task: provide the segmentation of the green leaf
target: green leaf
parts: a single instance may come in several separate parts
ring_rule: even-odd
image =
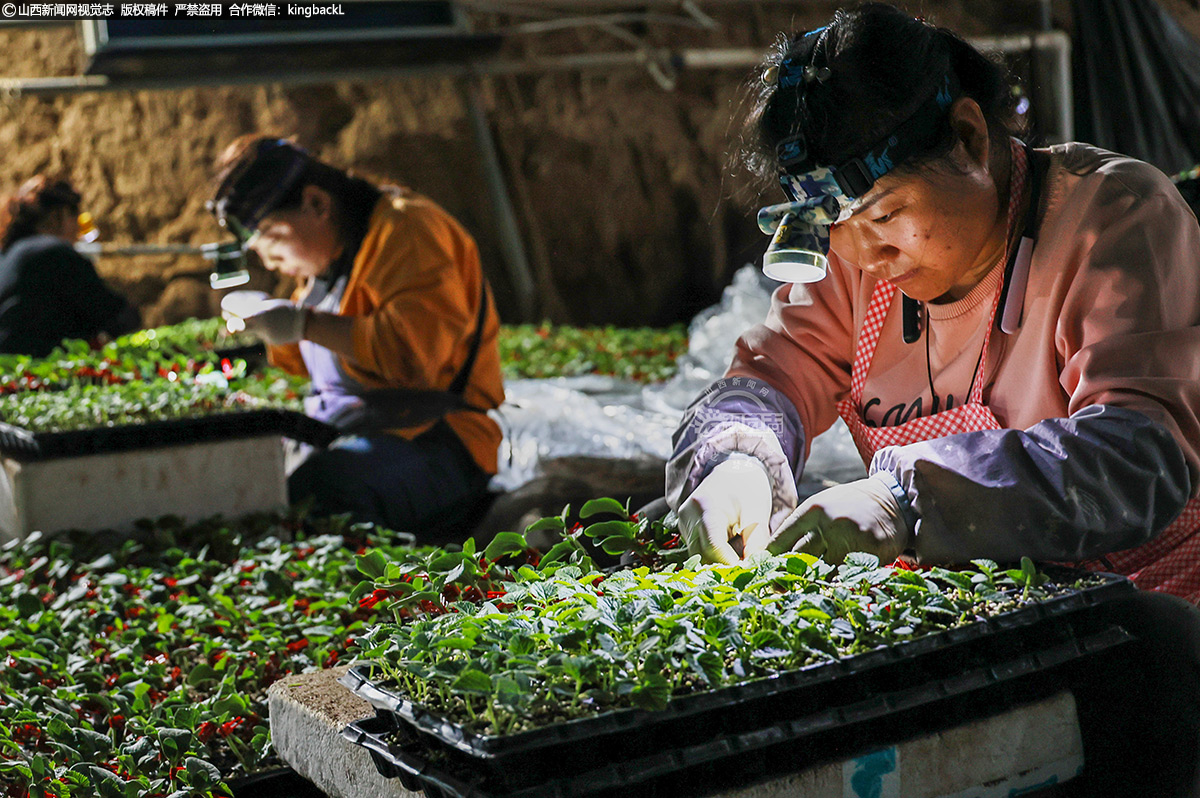
[[[193,667],[188,674],[187,679],[187,684],[194,687],[198,687],[206,683],[219,680],[220,676],[212,667],[205,663],[200,663]]]
[[[502,705],[512,708],[517,708],[526,702],[531,695],[530,689],[522,686],[515,678],[504,676],[497,679],[496,686],[497,701]]]
[[[579,550],[575,542],[570,540],[564,540],[558,542],[551,547],[542,558],[539,564],[539,570],[544,570],[549,565],[557,562],[569,560],[571,555]]]
[[[619,535],[615,535],[605,538],[599,542],[600,548],[606,553],[612,555],[620,555],[632,550],[633,539],[631,538]]]
[[[621,517],[623,520],[628,521],[630,517],[625,505],[613,498],[599,498],[585,502],[579,512],[579,517],[583,519],[591,517],[595,515],[604,513],[615,514]]]
[[[44,606],[37,597],[30,593],[23,593],[16,598],[16,607],[19,613],[22,618],[29,618],[43,610]]]
[[[460,673],[450,686],[451,692],[458,694],[492,695],[492,683],[488,675],[477,669],[468,668]]]
[[[736,589],[740,590],[744,588],[751,582],[755,575],[755,572],[747,569],[738,569],[734,573],[731,579],[726,582]]]
[[[363,574],[371,579],[377,579],[382,577],[386,571],[387,563],[386,557],[377,549],[373,549],[362,555],[357,555],[355,561],[357,569]]]
[[[348,597],[348,601],[352,604],[357,604],[359,600],[373,592],[374,586],[372,582],[368,581],[361,581],[352,588]]]
[[[190,745],[192,734],[191,730],[172,728],[165,728],[158,731],[159,744],[165,757],[170,761],[176,761],[186,753]]]
[[[108,753],[112,750],[113,746],[112,740],[106,735],[86,728],[76,730],[75,738],[81,751],[87,758],[92,758],[99,754],[104,754],[106,759]]]
[[[196,757],[187,757],[185,761],[186,770],[191,778],[192,785],[196,787],[205,788],[221,782],[221,771],[212,763]]]
[[[973,564],[982,571],[989,575],[993,574],[999,567],[997,563],[993,560],[980,558],[971,560],[972,565]]]
[[[660,674],[654,673],[646,676],[634,687],[630,694],[630,698],[635,706],[646,710],[659,711],[666,708],[671,694],[671,686],[667,679]]]
[[[860,568],[869,569],[874,569],[878,568],[880,563],[879,559],[876,555],[865,552],[849,552],[845,558],[843,564]]]
[[[596,540],[615,537],[633,542],[636,538],[636,525],[630,522],[614,520],[590,524],[584,530],[584,534],[591,539]]]
[[[525,531],[527,535],[534,532],[548,530],[564,531],[565,527],[565,523],[562,517],[544,517],[535,521],[527,526]]]
[[[484,557],[493,561],[506,557],[523,553],[528,547],[526,539],[523,535],[513,532],[500,532],[490,541],[484,551]]]
[[[463,637],[452,637],[450,638],[442,638],[437,641],[435,645],[437,648],[446,649],[469,650],[473,648],[475,644],[474,640]]]
[[[240,694],[234,693],[225,696],[215,702],[212,708],[214,713],[218,715],[234,715],[245,714],[247,707],[246,699]]]

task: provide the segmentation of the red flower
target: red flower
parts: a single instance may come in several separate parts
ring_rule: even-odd
[[[207,744],[217,732],[217,725],[211,721],[204,721],[197,730],[197,736],[200,742]]]
[[[359,608],[368,610],[373,609],[379,603],[389,598],[391,594],[388,590],[376,589],[368,596],[366,596],[359,600]]]
[[[300,638],[300,639],[287,644],[286,649],[291,653],[297,653],[301,651],[309,645],[307,638]]]

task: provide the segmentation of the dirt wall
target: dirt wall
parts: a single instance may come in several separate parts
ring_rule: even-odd
[[[538,316],[577,323],[658,324],[686,319],[715,298],[734,269],[759,257],[766,242],[752,222],[754,201],[730,199],[734,183],[724,165],[731,141],[729,125],[745,70],[697,71],[678,73],[674,90],[664,90],[645,69],[524,75],[484,80],[483,95],[526,245],[540,285]],[[414,78],[309,86],[277,85],[4,97],[0,107],[0,192],[6,192],[36,171],[64,170],[76,181],[107,242],[199,243],[217,239],[219,231],[204,209],[210,164],[226,143],[243,132],[260,131],[291,135],[329,162],[391,177],[435,198],[476,234],[505,319],[516,320],[516,306],[460,88],[448,78]],[[217,299],[206,285],[207,263],[188,255],[99,260],[100,272],[142,306],[146,323],[157,324],[214,312]],[[660,25],[638,30],[657,46],[766,47],[778,31],[821,23],[838,3],[745,3],[705,7],[719,23],[712,31]],[[84,64],[75,29],[64,27],[0,29],[0,77],[75,75]],[[1039,3],[996,0],[927,0],[908,4],[910,10],[971,35],[1016,32],[1037,25]],[[625,46],[602,32],[580,29],[550,36],[516,38],[505,45],[505,56],[617,50]],[[1184,0],[1166,0],[1195,32],[1200,32],[1200,15]],[[259,269],[253,285],[281,293],[289,288]],[[1067,21],[1067,3],[1055,0],[1056,19]],[[479,19],[484,26],[507,20]]]

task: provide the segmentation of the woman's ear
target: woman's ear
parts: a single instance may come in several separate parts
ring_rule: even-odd
[[[332,219],[333,213],[333,203],[332,196],[325,190],[317,186],[311,184],[303,186],[301,209],[321,219]]]
[[[989,165],[990,151],[990,138],[987,122],[979,105],[971,97],[961,97],[950,107],[950,123],[963,147],[967,156],[973,165],[987,169]]]

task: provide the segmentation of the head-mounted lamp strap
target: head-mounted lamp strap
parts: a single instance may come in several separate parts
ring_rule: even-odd
[[[816,226],[828,227],[836,223],[840,210],[839,203],[828,197],[823,200],[811,200],[803,202],[792,202],[763,207],[758,211],[757,222],[762,233],[769,235],[774,233],[783,217],[789,214],[804,223]]]
[[[960,85],[956,75],[951,68],[933,93],[903,122],[887,137],[873,146],[861,157],[854,158],[832,169],[835,181],[844,195],[851,199],[856,199],[866,194],[877,180],[908,159],[917,151],[927,146],[938,136],[950,105],[960,95]]]
[[[275,139],[260,142],[254,157],[226,179],[218,192],[219,200],[209,202],[208,207],[221,225],[226,227],[245,243],[263,218],[276,209],[281,201],[294,189],[308,165],[310,157],[306,150],[285,139]],[[265,157],[280,151],[285,155],[281,170],[277,164],[272,170],[279,172],[278,176],[271,179],[269,188],[256,195],[253,190],[241,184],[251,177]]]

